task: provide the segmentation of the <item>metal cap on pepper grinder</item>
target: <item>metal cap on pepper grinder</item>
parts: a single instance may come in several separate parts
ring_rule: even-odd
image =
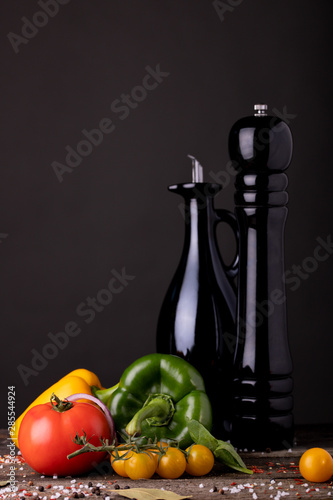
[[[267,104],[255,104],[254,107],[255,112],[256,110],[255,116],[266,116],[267,114]]]

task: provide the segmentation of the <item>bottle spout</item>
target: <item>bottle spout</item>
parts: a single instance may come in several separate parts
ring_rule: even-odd
[[[199,183],[203,182],[203,168],[199,161],[194,157],[191,155],[187,155],[192,161],[192,182],[195,183]]]

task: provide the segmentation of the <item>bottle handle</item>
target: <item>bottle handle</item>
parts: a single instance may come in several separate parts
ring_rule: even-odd
[[[236,239],[236,253],[233,262],[227,266],[223,261],[223,264],[227,275],[231,280],[237,276],[239,269],[239,231],[237,219],[235,215],[230,211],[223,209],[215,209],[215,212],[218,218],[217,223],[224,222],[228,224],[233,231]]]

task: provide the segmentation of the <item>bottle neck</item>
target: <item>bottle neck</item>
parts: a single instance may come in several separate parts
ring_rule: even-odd
[[[222,186],[218,184],[206,183],[188,183],[184,184],[180,184],[169,186],[168,190],[182,196],[184,200],[183,202],[179,204],[179,208],[184,218],[186,226],[192,223],[199,222],[199,216],[202,221],[207,218],[207,214],[213,213],[213,200],[216,194],[221,190]]]
[[[215,228],[216,214],[213,205],[213,200],[211,197],[201,198],[194,197],[192,198],[185,198],[182,208],[185,222],[185,232],[184,251],[189,253],[189,258],[191,257],[191,253],[195,252],[198,253],[201,248],[204,252],[209,247],[210,247],[215,237],[214,226]]]

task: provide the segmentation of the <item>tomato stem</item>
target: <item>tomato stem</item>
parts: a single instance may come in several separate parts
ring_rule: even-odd
[[[54,394],[56,393],[52,393],[50,400],[52,406],[53,407],[51,408],[60,413],[64,412],[72,408],[73,407],[73,403],[69,401],[65,400],[61,400]]]
[[[127,456],[130,451],[134,451],[137,453],[144,453],[146,452],[158,454],[158,456],[164,455],[169,446],[172,447],[179,447],[179,442],[163,442],[159,444],[156,437],[154,441],[150,439],[134,438],[130,436],[126,436],[126,442],[119,445],[115,438],[110,445],[108,440],[104,441],[101,438],[101,446],[95,446],[91,444],[87,438],[87,434],[83,430],[84,434],[81,436],[77,433],[74,439],[71,440],[76,444],[82,447],[66,457],[70,459],[78,455],[89,452],[106,452],[111,455],[115,455],[115,460],[122,460],[126,459],[125,454],[120,456],[119,451],[125,451]]]

